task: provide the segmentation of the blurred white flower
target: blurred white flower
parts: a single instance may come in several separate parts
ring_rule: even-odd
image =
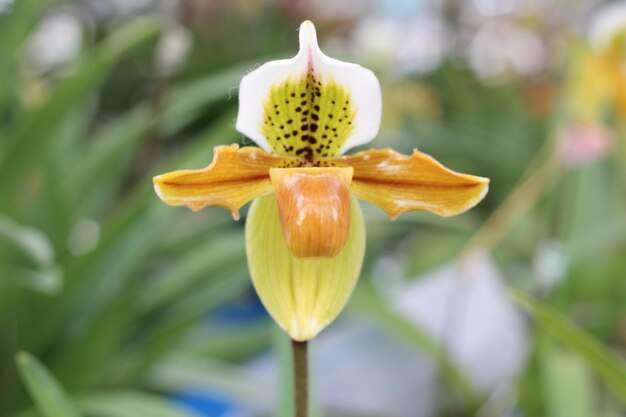
[[[2,13],[11,9],[14,2],[14,0],[0,0],[0,13]]]
[[[495,83],[509,80],[513,76],[528,76],[536,74],[544,68],[546,59],[546,52],[541,38],[532,31],[511,22],[496,20],[483,26],[471,41],[468,50],[468,57],[469,65],[479,78],[486,82]]]
[[[164,32],[159,41],[156,52],[155,63],[158,73],[165,76],[169,76],[177,72],[185,62],[192,44],[192,36],[186,28],[180,25],[170,25]]]
[[[515,10],[516,4],[516,0],[473,0],[473,4],[480,13],[485,16],[492,16],[504,14],[509,13]]]
[[[498,270],[486,254],[476,253],[460,262],[448,264],[424,276],[389,295],[389,305],[445,346],[453,360],[463,368],[477,388],[488,392],[504,382],[510,382],[524,366],[528,350],[528,335],[523,316],[511,303]]]
[[[396,18],[373,16],[362,20],[356,28],[353,35],[352,51],[357,55],[356,59],[369,65],[397,76],[416,73],[426,73],[437,68],[448,51],[449,47],[445,24],[438,14],[430,12],[425,12],[417,16],[402,20]]]
[[[590,19],[589,31],[588,35],[591,46],[599,50],[608,48],[619,35],[626,36],[626,1],[620,1],[606,5],[598,10]]]
[[[396,255],[386,255],[378,257],[373,267],[372,278],[373,282],[379,290],[392,291],[395,289],[404,288],[407,278],[406,269],[407,269],[405,261]]]
[[[99,242],[101,229],[99,223],[92,219],[83,217],[78,219],[71,231],[68,238],[67,245],[71,254],[75,256],[79,256],[90,252],[97,247]]]
[[[562,281],[566,273],[568,265],[568,261],[563,244],[557,241],[547,241],[540,244],[536,251],[533,262],[533,267],[537,281],[544,289],[549,290]]]
[[[26,58],[32,70],[36,72],[42,72],[54,69],[69,63],[76,59],[80,53],[82,42],[82,27],[80,21],[75,15],[68,11],[56,11],[43,19],[28,40],[26,52]]]

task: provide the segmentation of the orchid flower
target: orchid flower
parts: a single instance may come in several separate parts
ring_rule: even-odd
[[[268,62],[242,78],[239,91],[239,109],[236,128],[260,147],[240,147],[236,144],[215,147],[213,162],[204,169],[175,171],[154,177],[155,192],[167,204],[187,207],[196,211],[212,205],[229,209],[236,221],[243,205],[254,199],[246,221],[246,247],[249,269],[255,289],[269,314],[296,341],[311,340],[338,315],[347,301],[358,279],[365,251],[365,225],[356,197],[380,206],[393,220],[406,211],[425,210],[446,217],[462,213],[477,204],[487,194],[489,179],[454,172],[427,155],[416,151],[407,157],[391,149],[371,150],[345,156],[348,149],[370,142],[378,133],[381,116],[381,96],[379,82],[372,72],[356,64],[343,62],[326,56],[318,46],[314,24],[305,20],[299,30],[300,49],[295,58]]]
[[[614,115],[620,120],[626,119],[626,68],[624,64],[626,57],[626,1],[618,1],[603,6],[591,17],[588,38],[589,49],[585,50],[575,68],[571,83],[571,99],[572,113],[578,122],[592,126],[610,118]]]

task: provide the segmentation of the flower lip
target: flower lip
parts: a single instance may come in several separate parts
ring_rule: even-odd
[[[322,330],[333,321],[342,310],[349,298],[359,277],[365,251],[365,225],[359,205],[353,199],[350,208],[350,229],[347,241],[337,256],[330,258],[301,258],[294,256],[287,246],[280,225],[277,201],[272,195],[256,199],[249,210],[246,225],[246,250],[251,277],[255,288],[264,306],[272,317],[294,340],[301,341],[311,340]]]
[[[270,176],[277,202],[282,233],[287,246],[294,256],[301,258],[333,258],[340,252],[348,238],[350,223],[350,188],[352,177],[354,171],[352,167],[338,167],[316,168],[304,167],[306,168],[270,168]]]

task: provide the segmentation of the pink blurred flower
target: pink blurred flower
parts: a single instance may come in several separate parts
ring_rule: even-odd
[[[588,164],[601,159],[611,152],[613,145],[613,140],[610,131],[600,124],[573,124],[562,127],[557,134],[557,149],[561,160],[569,167],[576,167]]]

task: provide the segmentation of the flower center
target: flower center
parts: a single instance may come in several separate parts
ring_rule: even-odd
[[[342,146],[354,130],[353,121],[356,114],[356,110],[350,99],[349,91],[333,81],[323,81],[315,75],[312,69],[300,80],[289,79],[272,87],[269,96],[264,105],[264,119],[262,127],[263,133],[271,147],[273,153],[298,157],[310,163],[319,158],[338,155]]]

